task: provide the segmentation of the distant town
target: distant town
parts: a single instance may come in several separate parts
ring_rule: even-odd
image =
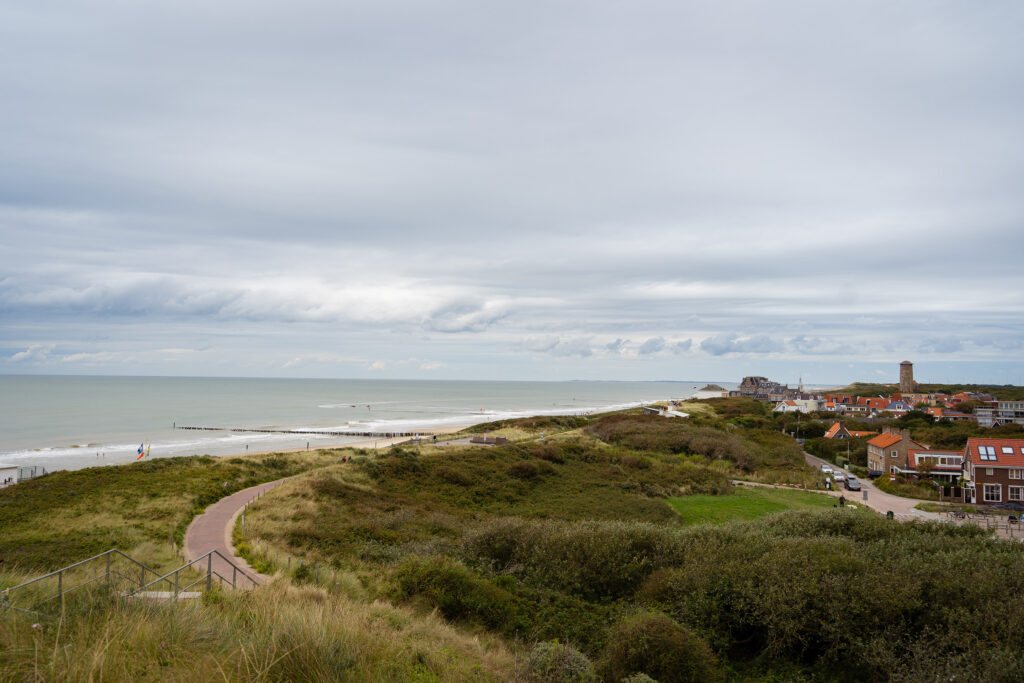
[[[989,393],[964,391],[955,393],[917,391],[912,362],[904,360],[899,366],[899,390],[887,396],[870,396],[845,393],[817,393],[805,391],[802,384],[794,389],[761,376],[745,376],[736,390],[728,391],[716,385],[705,386],[694,398],[742,397],[774,404],[773,412],[802,414],[819,420],[833,414],[836,418],[820,438],[866,440],[866,474],[871,477],[904,478],[913,481],[932,480],[941,487],[941,500],[978,504],[998,505],[1024,511],[1024,443],[1019,434],[968,437],[963,448],[948,449],[932,448],[911,438],[909,429],[891,423],[916,413],[946,424],[961,422],[974,423],[981,428],[1024,427],[1024,400],[1001,400]],[[847,421],[886,423],[879,431],[848,429]]]

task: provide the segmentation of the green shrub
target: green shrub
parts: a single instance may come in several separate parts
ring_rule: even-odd
[[[434,471],[437,476],[447,482],[461,486],[468,486],[473,483],[473,479],[465,473],[450,467],[439,467]]]
[[[546,683],[584,683],[595,682],[599,680],[591,662],[587,657],[571,646],[554,641],[537,643],[531,650],[527,662],[527,673],[534,680]]]
[[[515,606],[511,594],[479,576],[459,562],[450,558],[436,556],[427,559],[408,558],[396,567],[392,575],[393,586],[391,592],[392,597],[402,600],[421,598],[439,609],[446,618],[455,620],[464,619],[498,629],[506,628],[515,616]]]
[[[790,438],[774,430],[754,427],[740,431],[724,429],[730,426],[719,423],[701,424],[684,420],[668,420],[655,416],[619,414],[603,417],[585,430],[608,443],[639,451],[679,454],[696,454],[712,460],[728,461],[743,471],[752,471],[760,467],[803,466],[803,457],[799,446]]]
[[[534,479],[538,477],[540,473],[538,466],[532,462],[520,461],[512,464],[509,469],[510,476],[522,479]]]
[[[612,600],[630,596],[653,570],[681,561],[685,552],[675,530],[651,524],[620,522],[594,522],[528,521],[517,518],[506,518],[486,522],[467,535],[462,546],[469,557],[495,568],[512,567],[533,585],[564,591],[588,600]]]
[[[688,629],[678,624],[664,614],[642,614],[622,622],[611,631],[608,644],[599,663],[599,671],[606,680],[619,681],[628,676],[643,673],[662,683],[687,682],[705,682],[717,680],[719,675],[717,658],[706,641]]]

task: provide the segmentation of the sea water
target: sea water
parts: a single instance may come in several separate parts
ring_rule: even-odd
[[[404,380],[207,378],[59,376],[0,376],[0,463],[11,465],[41,465],[49,471],[134,462],[141,444],[149,448],[149,458],[202,454],[219,455],[334,446],[370,440],[374,437],[249,432],[254,429],[381,433],[412,432],[526,416],[580,414],[631,407],[644,403],[689,397],[707,382],[603,382],[599,381],[523,382]],[[192,431],[180,427],[220,427],[225,431]],[[736,383],[716,382],[729,389]]]

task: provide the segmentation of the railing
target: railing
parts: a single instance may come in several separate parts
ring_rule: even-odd
[[[32,586],[37,586],[49,579],[56,579],[56,593],[33,603],[33,607],[42,608],[53,601],[60,600],[62,611],[66,597],[78,590],[101,581],[106,588],[110,589],[115,579],[121,584],[144,585],[149,575],[160,576],[158,572],[116,549],[112,549],[6,589],[3,591],[2,606],[6,608],[40,614],[39,609],[26,609],[11,604],[11,594],[25,591]],[[68,587],[67,582],[75,580],[75,571],[99,560],[104,560],[104,568],[102,572]],[[122,558],[130,563],[128,571],[138,570],[138,578],[129,575],[113,565],[112,560]]]
[[[205,583],[205,591],[212,591],[214,578],[218,580],[218,586],[224,586],[229,584],[232,589],[238,588],[238,581],[241,576],[251,589],[260,585],[256,579],[237,567],[230,559],[225,557],[215,549],[211,551],[146,584],[142,585],[130,594],[135,596],[144,591],[165,582],[171,586],[174,598],[178,598],[180,594],[198,585]],[[180,585],[181,573],[195,566],[201,567],[205,559],[206,571],[196,580],[184,586]],[[220,558],[231,568],[232,574],[230,582],[222,575],[213,569],[213,560],[215,556]]]
[[[984,509],[980,509],[972,511],[958,510],[945,512],[946,521],[961,524],[971,524],[995,532],[997,536],[1004,538],[1024,540],[1024,515]]]
[[[100,586],[109,597],[117,596],[128,598],[160,597],[176,600],[197,586],[202,590],[211,591],[214,585],[234,588],[259,586],[259,582],[217,551],[213,550],[163,575],[117,549],[112,549],[89,558],[3,590],[0,608],[43,616],[50,616],[45,610],[58,601],[62,614],[68,596],[89,586]],[[27,594],[31,596],[33,588],[43,588],[43,595],[23,606],[12,604],[12,596]],[[90,564],[102,560],[104,564],[101,572],[80,580],[80,570]],[[219,557],[231,570],[230,581],[213,567],[214,556]],[[130,563],[125,572],[111,562],[122,558]],[[56,579],[56,591],[52,593],[46,589],[45,581]],[[199,572],[199,578],[189,575],[182,581],[185,572]],[[157,590],[167,595],[146,595]]]

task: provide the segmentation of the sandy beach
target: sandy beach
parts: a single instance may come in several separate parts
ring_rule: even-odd
[[[320,444],[315,447],[291,449],[274,449],[258,451],[251,450],[216,457],[240,457],[256,455],[264,455],[276,453],[289,453],[319,450],[360,449],[378,449],[387,448],[396,444],[407,442],[412,440],[409,436],[375,439],[369,439],[364,441],[325,446]],[[439,436],[456,433],[472,425],[467,424],[441,427],[436,427],[429,429],[412,429],[422,435],[421,442],[430,443],[433,436]]]

